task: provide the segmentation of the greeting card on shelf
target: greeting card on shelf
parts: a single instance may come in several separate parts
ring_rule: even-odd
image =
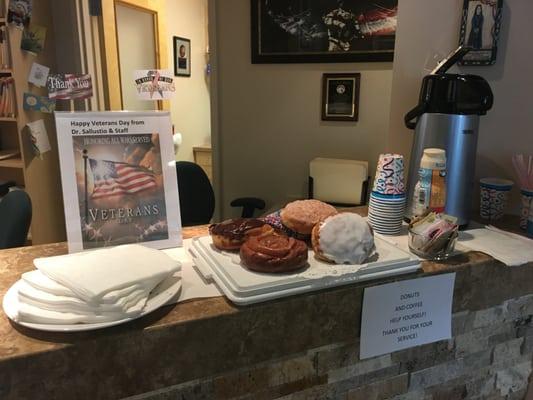
[[[31,111],[37,111],[45,113],[54,113],[56,106],[56,101],[47,97],[42,96],[38,96],[31,93],[24,93],[23,98],[23,106],[24,110]]]
[[[9,4],[7,16],[7,22],[15,25],[18,29],[23,29],[29,25],[32,13],[32,0],[9,0]]]
[[[21,41],[21,49],[26,51],[35,55],[39,54],[44,48],[44,46],[46,35],[46,27],[41,26],[39,25],[31,24],[27,27],[25,27],[23,33]]]
[[[46,87],[50,68],[40,64],[33,62],[28,78],[28,82],[38,87]]]
[[[31,143],[32,141],[32,147],[34,154],[42,159],[42,154],[43,154],[51,150],[51,146],[49,140],[47,131],[43,120],[41,119],[27,124],[30,132]]]

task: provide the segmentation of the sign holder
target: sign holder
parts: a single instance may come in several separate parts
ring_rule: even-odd
[[[69,253],[130,243],[141,243],[152,248],[166,248],[180,246],[182,242],[177,181],[173,150],[171,121],[169,112],[163,111],[143,112],[55,112]]]

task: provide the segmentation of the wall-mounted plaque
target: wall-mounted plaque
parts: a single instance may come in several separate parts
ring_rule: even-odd
[[[358,121],[359,102],[360,73],[352,73],[336,74],[323,74],[322,107],[322,120],[341,121]]]

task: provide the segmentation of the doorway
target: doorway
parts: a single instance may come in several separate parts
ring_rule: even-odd
[[[164,21],[165,12],[163,0],[112,0],[102,2],[102,19],[103,27],[102,31],[105,53],[105,67],[107,79],[107,97],[110,110],[154,110],[168,109],[168,103],[164,101],[153,102],[140,100],[137,95],[133,80],[134,71],[144,69],[160,69],[167,66],[167,36]]]

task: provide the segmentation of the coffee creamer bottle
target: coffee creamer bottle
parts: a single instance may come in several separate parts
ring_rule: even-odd
[[[446,155],[445,150],[436,148],[429,148],[424,149],[423,156],[420,163],[419,174],[419,178],[414,190],[414,197],[412,214],[415,216],[423,215],[429,211],[440,213],[444,212],[445,207],[446,195],[445,177],[446,175]]]

